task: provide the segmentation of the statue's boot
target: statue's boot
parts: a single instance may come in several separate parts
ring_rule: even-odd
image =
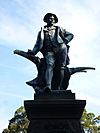
[[[43,88],[43,92],[46,93],[50,93],[52,91],[50,86],[46,86]]]

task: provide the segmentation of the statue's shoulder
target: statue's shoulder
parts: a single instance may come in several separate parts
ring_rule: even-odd
[[[38,37],[42,36],[40,35],[43,34],[44,28],[45,27],[41,27],[39,31],[38,32]]]
[[[62,28],[64,27],[56,26],[58,30],[62,33],[66,32],[66,29]]]
[[[59,32],[63,32],[65,30],[63,28],[59,26],[55,26],[55,27],[58,31]]]

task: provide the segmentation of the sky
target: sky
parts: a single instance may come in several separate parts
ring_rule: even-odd
[[[100,114],[100,87],[99,89],[100,83],[100,44],[99,46],[100,40],[100,1],[98,0],[58,0],[42,0],[38,1],[34,0],[0,0],[0,133],[5,128],[7,128],[9,121],[13,116],[17,108],[24,105],[24,100],[30,100],[34,99],[34,91],[32,87],[26,85],[25,82],[31,80],[36,77],[37,73],[36,68],[34,64],[28,60],[20,56],[12,54],[15,49],[26,51],[29,49],[33,49],[36,40],[37,34],[41,27],[43,27],[45,24],[43,20],[44,15],[49,12],[57,14],[58,19],[58,23],[56,24],[64,28],[68,31],[74,34],[74,39],[69,43],[70,47],[69,55],[70,59],[70,63],[69,67],[79,67],[83,66],[90,67],[94,67],[97,69],[94,71],[89,70],[87,73],[77,73],[71,77],[70,82],[68,89],[72,91],[72,92],[76,94],[76,99],[86,100],[87,104],[86,103],[86,108],[88,112],[93,112],[96,116]],[[41,53],[38,53],[37,56],[42,57]]]

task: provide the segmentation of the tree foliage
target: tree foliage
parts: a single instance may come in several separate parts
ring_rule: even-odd
[[[27,133],[28,123],[29,125],[29,119],[28,121],[27,116],[25,110],[23,106],[22,106],[16,110],[13,118],[10,120],[9,121],[8,129],[4,129],[2,133]]]
[[[9,124],[7,129],[4,129],[2,133],[27,133],[27,129],[29,124],[29,119],[28,121],[27,116],[25,110],[23,106],[22,106],[16,110],[14,114],[14,116],[10,121],[9,119]],[[96,117],[94,114],[95,113],[89,113],[85,110],[87,109],[85,109],[81,118],[81,123],[85,132],[92,133],[97,133],[100,129],[100,124],[99,126],[100,122],[100,115]]]
[[[96,117],[94,113],[89,113],[85,110],[87,109],[85,109],[81,118],[81,122],[84,129],[86,131],[89,133],[97,133],[99,131],[100,127],[100,124],[99,126],[100,122],[100,115]]]

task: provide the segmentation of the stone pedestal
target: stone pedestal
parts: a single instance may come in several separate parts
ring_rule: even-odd
[[[28,132],[29,133],[83,133],[83,131],[81,127],[80,120],[81,117],[85,106],[86,102],[85,100],[75,100],[75,94],[71,93],[71,91],[53,91],[53,92],[45,94],[35,94],[34,99],[35,100],[32,100],[24,101],[24,104],[28,118],[30,121],[30,122],[27,133]]]

